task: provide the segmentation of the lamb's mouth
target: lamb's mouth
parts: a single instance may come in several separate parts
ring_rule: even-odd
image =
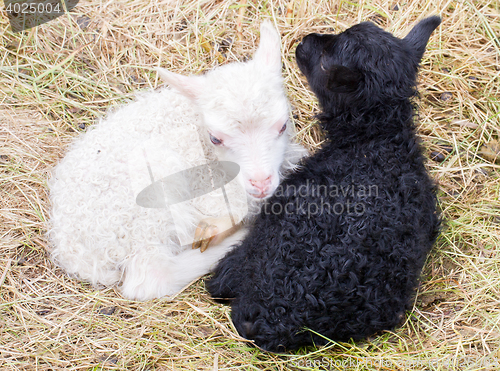
[[[272,194],[268,193],[250,193],[251,196],[258,199],[263,199],[270,196]]]

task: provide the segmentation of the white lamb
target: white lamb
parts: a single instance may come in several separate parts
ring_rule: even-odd
[[[161,69],[158,74],[174,89],[165,88],[140,95],[137,100],[113,112],[74,142],[66,156],[56,167],[49,183],[51,208],[49,237],[53,247],[52,259],[70,275],[97,285],[118,286],[125,298],[143,300],[175,294],[195,279],[209,272],[237,241],[244,237],[246,229],[237,227],[248,220],[247,194],[256,203],[272,194],[284,173],[292,169],[306,151],[291,140],[294,130],[289,121],[289,105],[284,92],[281,72],[280,39],[270,22],[261,24],[261,43],[253,59],[244,63],[233,63],[215,69],[203,75],[186,77]],[[216,160],[237,163],[240,168],[236,179],[231,181],[227,174],[210,169],[211,178],[207,180],[207,164],[214,164]],[[154,185],[161,187],[160,193],[149,192]],[[206,192],[207,184],[213,186],[214,191]],[[203,253],[209,240],[211,246]]]

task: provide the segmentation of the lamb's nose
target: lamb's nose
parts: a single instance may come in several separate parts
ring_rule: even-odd
[[[253,186],[261,191],[261,193],[263,193],[267,191],[271,183],[272,178],[273,177],[269,176],[263,180],[255,180],[251,179],[249,180],[252,185]]]

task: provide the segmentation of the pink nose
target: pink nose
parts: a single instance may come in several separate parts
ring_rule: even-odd
[[[271,176],[268,176],[266,179],[262,180],[256,180],[250,179],[249,182],[262,193],[264,193],[269,189],[271,182]]]

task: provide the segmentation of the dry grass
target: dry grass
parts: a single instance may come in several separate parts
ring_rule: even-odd
[[[500,368],[500,167],[481,147],[500,136],[500,4],[494,0],[460,1],[425,0],[391,1],[367,0],[362,2],[314,0],[272,1],[268,2],[213,0],[183,2],[139,0],[101,2],[82,0],[71,14],[25,32],[12,34],[5,13],[0,16],[0,366],[4,370],[104,369],[223,370],[227,369],[288,370],[302,369],[367,370],[496,370]],[[357,344],[337,344],[319,350],[279,356],[263,353],[240,341],[231,326],[228,308],[211,302],[201,280],[175,298],[140,303],[124,300],[114,290],[97,291],[83,283],[69,279],[47,259],[44,221],[48,211],[46,180],[50,169],[61,157],[71,140],[110,108],[128,100],[134,91],[158,86],[158,80],[151,68],[161,65],[178,72],[196,73],[228,61],[242,60],[253,52],[260,22],[270,16],[281,31],[286,82],[301,139],[314,149],[322,140],[312,118],[318,107],[294,61],[293,53],[298,40],[307,33],[337,31],[364,20],[373,20],[403,37],[415,21],[431,14],[442,14],[444,23],[432,38],[421,69],[421,135],[430,158],[429,169],[440,185],[440,202],[448,225],[428,261],[414,309],[400,329]]]

